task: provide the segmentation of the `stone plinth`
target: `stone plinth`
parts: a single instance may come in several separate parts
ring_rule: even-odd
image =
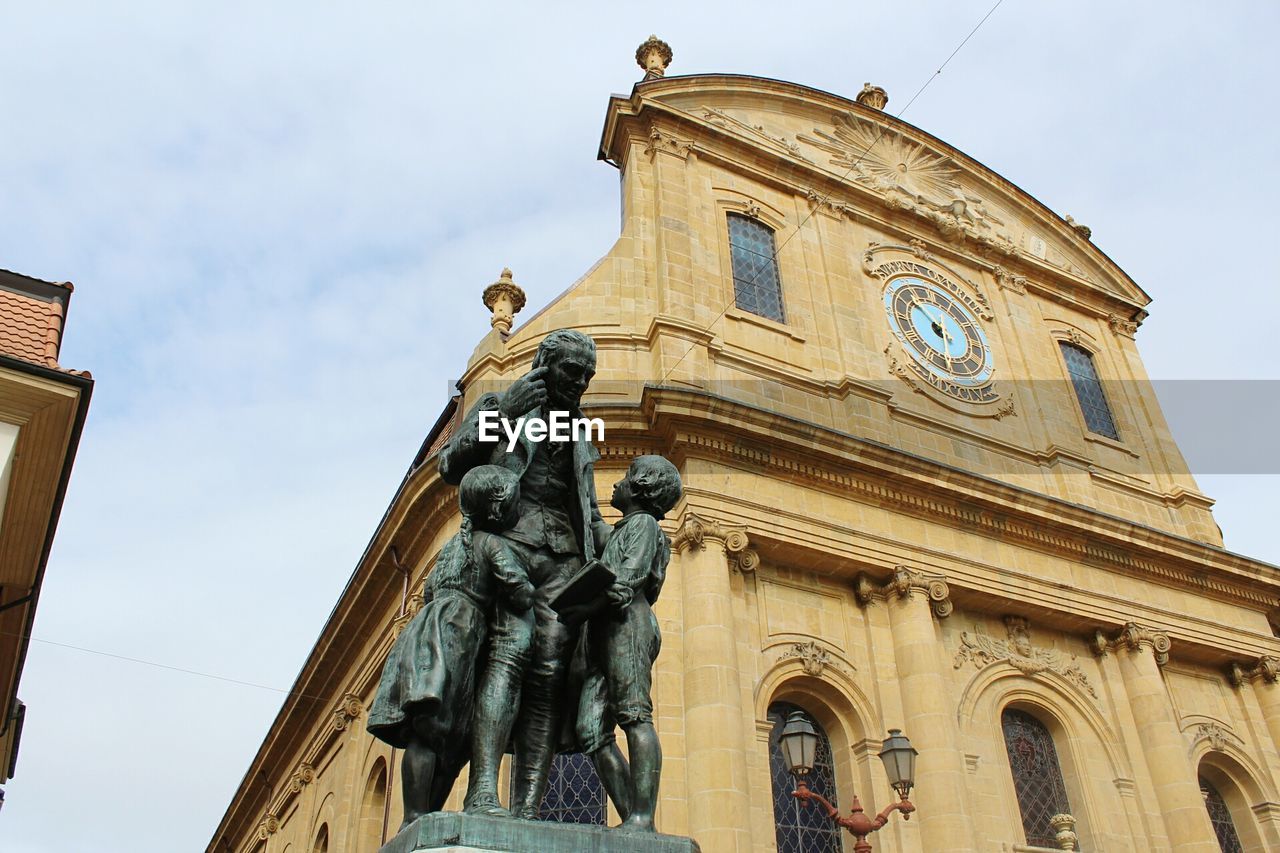
[[[439,812],[424,816],[403,830],[382,847],[379,853],[416,853],[423,851],[460,853],[474,851],[507,851],[511,853],[663,853],[701,853],[698,844],[691,839],[677,836],[625,833],[599,826],[507,819],[450,812]]]

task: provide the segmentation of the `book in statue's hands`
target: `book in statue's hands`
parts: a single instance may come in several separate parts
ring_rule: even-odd
[[[551,600],[550,605],[557,613],[560,622],[574,626],[586,620],[607,603],[606,591],[616,582],[616,575],[598,560],[593,559],[587,563],[569,580],[561,591]]]

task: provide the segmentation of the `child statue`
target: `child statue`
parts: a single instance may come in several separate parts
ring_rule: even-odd
[[[534,587],[501,534],[515,523],[520,484],[516,474],[500,466],[486,465],[471,469],[458,484],[462,518],[461,531],[447,542],[426,582],[425,606],[404,628],[389,654],[366,726],[370,734],[404,751],[402,768],[404,827],[425,814],[441,810],[459,772],[470,758],[470,737],[479,657],[486,648],[491,619],[526,620],[531,634]]]
[[[620,831],[656,832],[654,821],[662,759],[661,749],[653,723],[652,668],[661,644],[659,625],[651,609],[661,590],[670,556],[670,542],[657,522],[681,500],[682,488],[677,468],[662,456],[650,455],[637,458],[614,488],[611,504],[624,515],[616,524],[599,560],[616,578],[606,593],[607,602],[588,622],[586,643],[592,666],[584,682],[578,712],[577,734],[583,751],[589,753],[610,796],[623,819]],[[630,764],[622,757],[613,733],[615,724],[621,726],[627,739]]]

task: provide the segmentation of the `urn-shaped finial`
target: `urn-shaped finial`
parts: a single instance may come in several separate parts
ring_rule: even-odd
[[[651,35],[648,39],[639,46],[636,51],[636,63],[646,72],[643,81],[663,77],[667,68],[672,61],[673,53],[669,45],[655,36]]]
[[[488,286],[483,292],[482,302],[492,311],[491,326],[499,331],[505,338],[511,331],[514,315],[522,309],[526,302],[526,293],[512,280],[512,271],[508,268],[504,268],[498,280]]]
[[[1076,820],[1071,814],[1055,814],[1050,819],[1050,827],[1056,831],[1054,840],[1059,849],[1063,851],[1075,851],[1078,844],[1078,837],[1075,831]]]
[[[856,101],[860,104],[871,107],[878,110],[883,110],[888,101],[888,96],[886,90],[881,87],[872,85],[868,81],[856,97]]]

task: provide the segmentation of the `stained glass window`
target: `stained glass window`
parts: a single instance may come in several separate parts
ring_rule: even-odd
[[[771,229],[754,219],[738,214],[728,214],[728,224],[736,306],[741,309],[780,322],[784,321],[780,281],[775,253],[774,235]]]
[[[1200,789],[1205,801],[1206,807],[1222,853],[1242,853],[1243,849],[1227,806],[1221,794],[1204,776],[1199,777]]]
[[[537,817],[541,820],[568,823],[604,825],[606,820],[605,791],[589,755],[581,753],[558,754],[553,760],[547,788]]]
[[[1119,436],[1090,353],[1082,348],[1062,340],[1060,347],[1077,397],[1088,428],[1092,432],[1117,440]]]
[[[1051,736],[1045,725],[1027,712],[1007,708],[1002,715],[1002,727],[1026,839],[1028,845],[1055,848],[1055,832],[1049,821],[1054,815],[1071,812],[1056,750]]]
[[[840,831],[826,815],[825,810],[815,803],[806,804],[792,797],[791,793],[795,788],[795,780],[790,772],[779,743],[779,736],[789,713],[802,709],[794,705],[780,702],[770,706],[767,717],[773,724],[769,742],[777,853],[842,853]],[[814,766],[808,780],[810,789],[823,796],[838,808],[832,752],[828,738],[822,727],[810,717],[819,739]]]

